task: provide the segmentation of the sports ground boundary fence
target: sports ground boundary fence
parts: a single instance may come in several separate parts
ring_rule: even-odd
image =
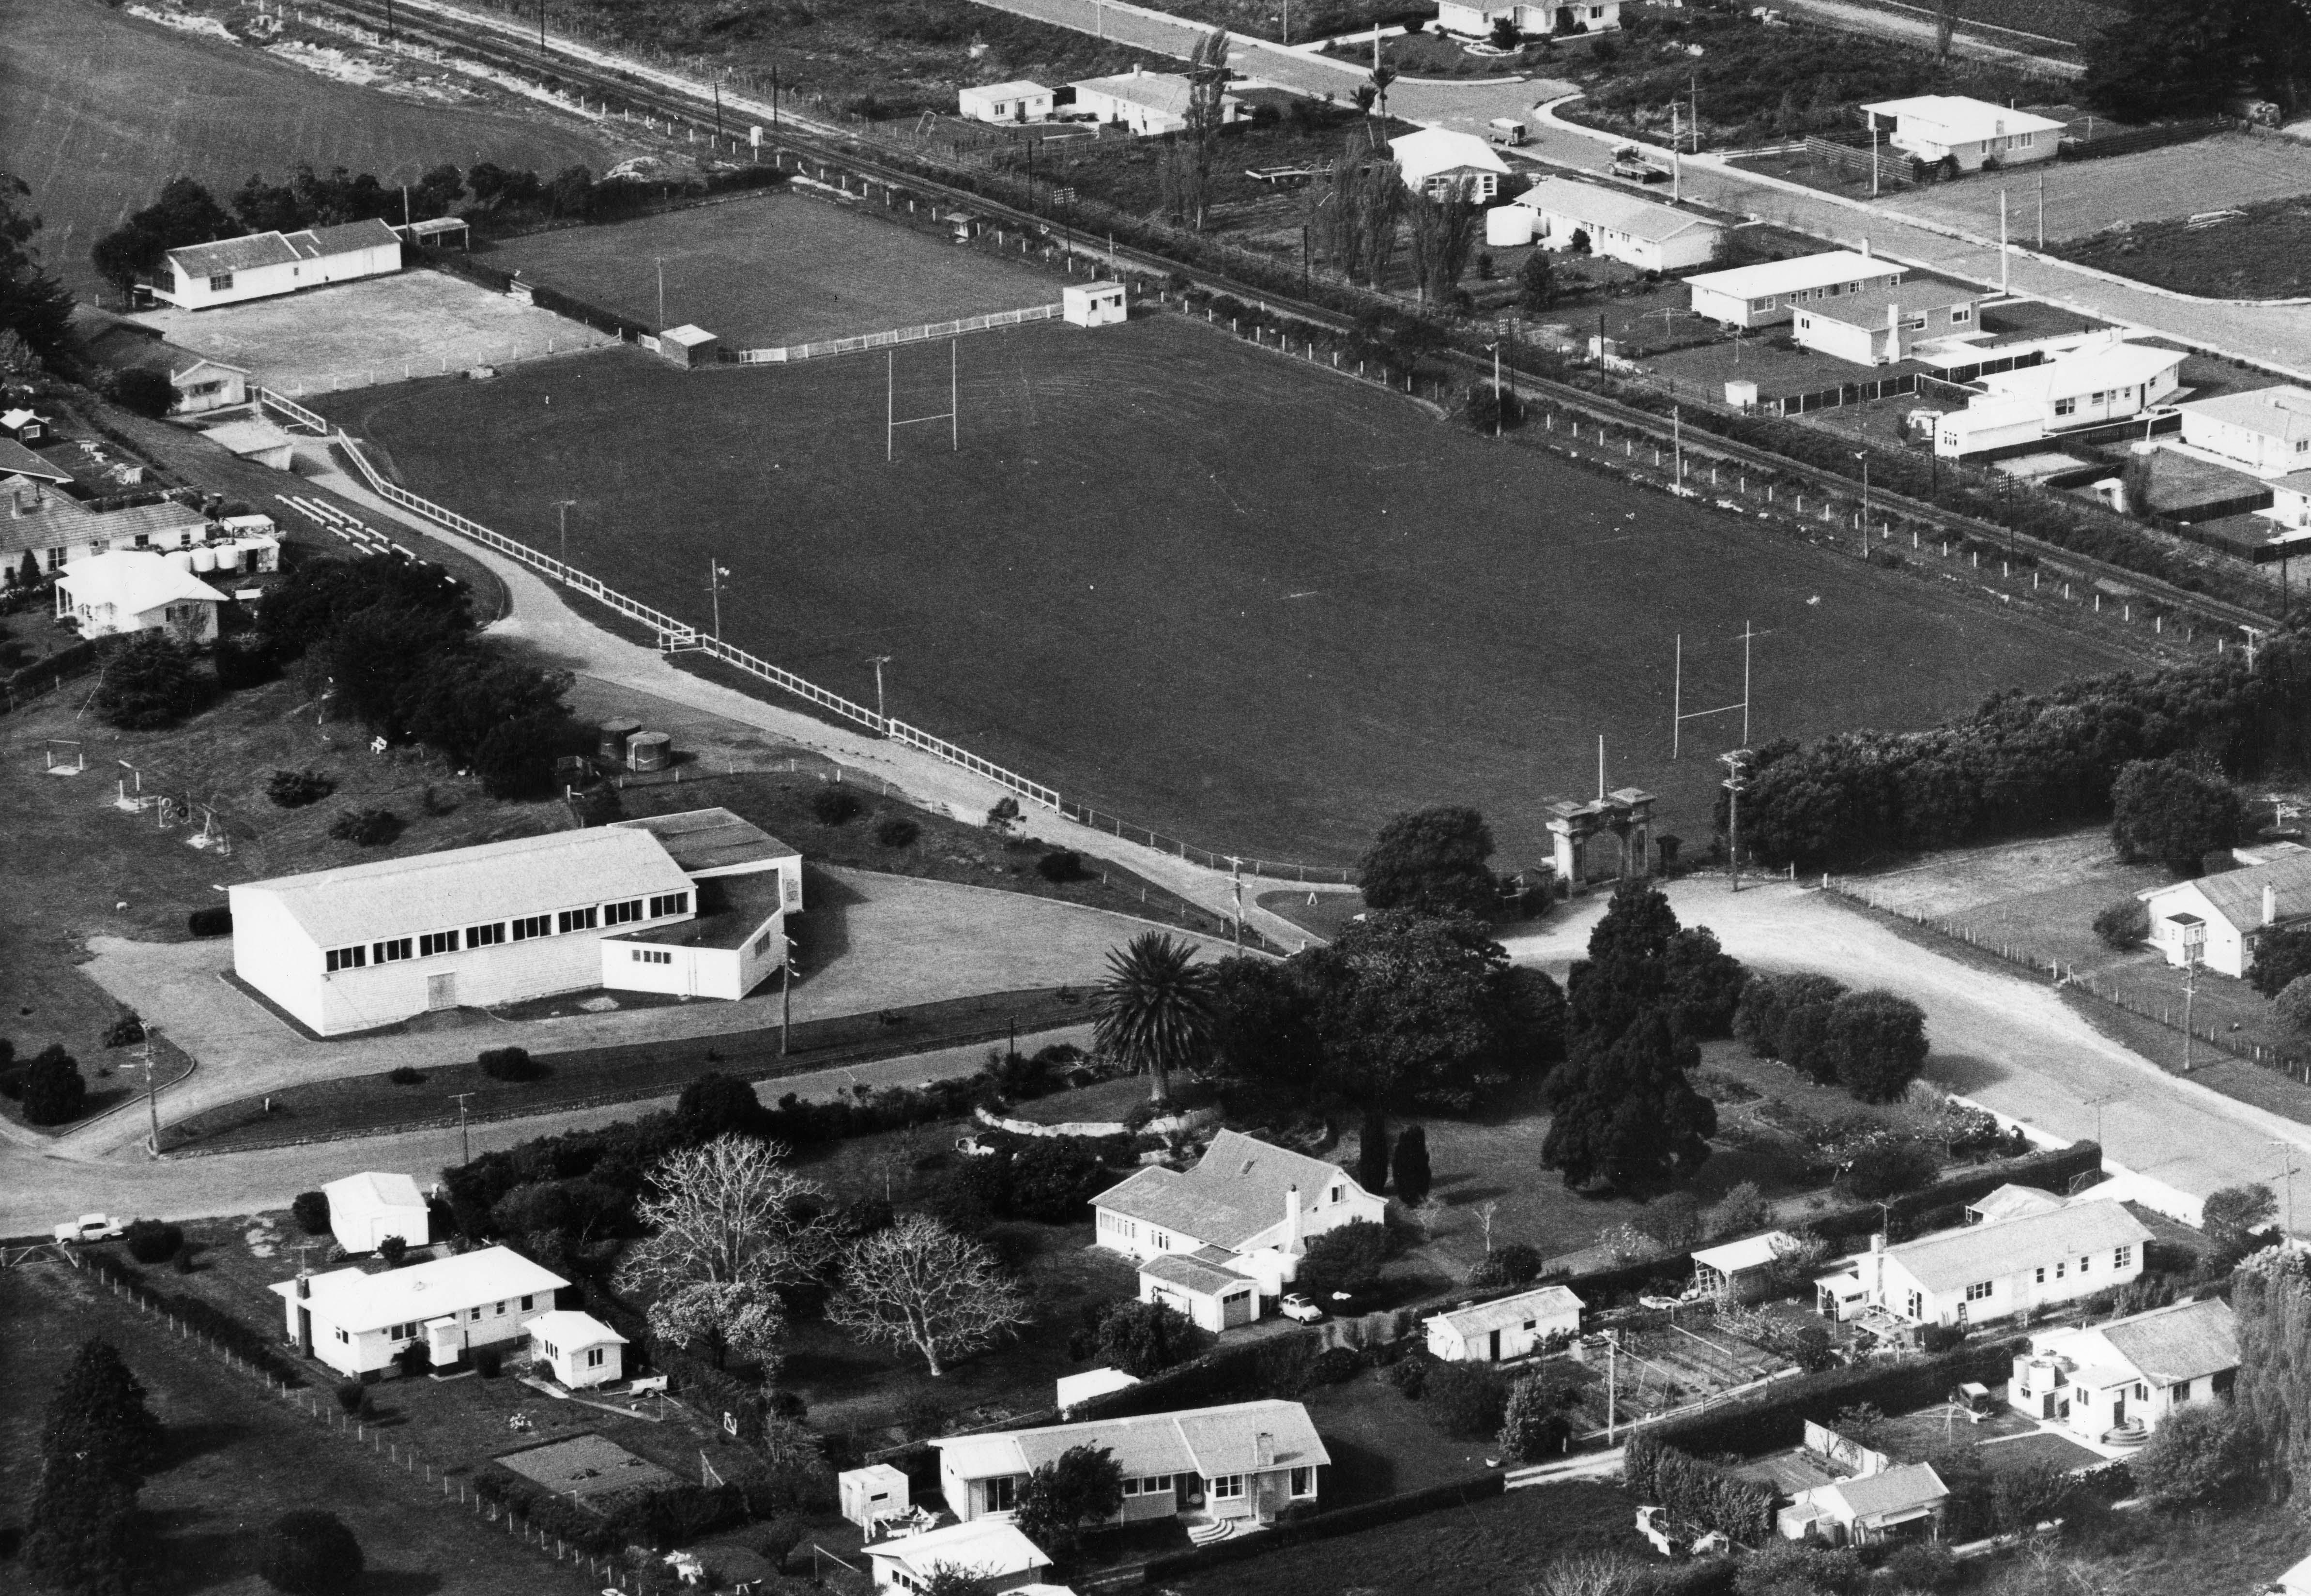
[[[739,364],[786,363],[954,336],[966,333],[1051,319],[1062,314],[1062,304],[1054,303],[798,345],[738,351],[735,357]]]
[[[350,436],[336,431],[334,440],[371,490],[387,501],[500,553],[652,630],[662,651],[702,653],[806,701],[854,725],[990,781],[1007,790],[1088,827],[1116,836],[1216,870],[1242,868],[1249,875],[1292,882],[1347,885],[1354,878],[1347,868],[1292,863],[1208,850],[1066,798],[1058,789],[996,763],[934,734],[869,709],[711,635],[700,634],[691,624],[611,588],[599,579],[404,489],[380,474]],[[324,416],[259,387],[252,390],[260,403],[327,437],[335,431]]]
[[[349,1415],[306,1388],[209,1336],[132,1283],[67,1246],[53,1249],[74,1270],[92,1274],[109,1294],[135,1307],[148,1320],[241,1375],[261,1382],[266,1395],[325,1430],[371,1453],[379,1462],[425,1485],[439,1485],[438,1504],[445,1510],[471,1511],[482,1523],[502,1526],[507,1536],[619,1592],[641,1596],[645,1583],[632,1571],[528,1523],[508,1505],[486,1501],[454,1468],[440,1464],[405,1441],[387,1437],[384,1428],[358,1415]]]
[[[2187,1027],[2173,1005],[2148,1003],[2117,984],[2098,981],[2091,972],[2081,974],[2073,966],[2014,944],[1985,935],[1963,923],[1882,903],[1869,889],[1824,874],[1821,888],[1877,913],[1898,919],[1971,947],[2049,981],[2055,988],[2080,990],[2095,999],[2216,1047],[2229,1055],[2311,1086],[2311,1061],[2299,1055],[2232,1035],[2212,1024],[2202,1026],[2194,1018]]]

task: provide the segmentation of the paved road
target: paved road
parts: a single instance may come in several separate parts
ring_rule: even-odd
[[[285,1206],[295,1194],[362,1168],[399,1170],[423,1181],[463,1156],[458,1132],[452,1128],[211,1157],[183,1157],[154,1162],[126,1148],[102,1160],[69,1159],[13,1144],[0,1149],[0,1235],[45,1234],[59,1218],[99,1208],[121,1216],[183,1219],[245,1214]],[[808,1100],[836,1096],[856,1085],[879,1086],[967,1075],[983,1067],[987,1048],[977,1044],[783,1077],[760,1088],[768,1100],[791,1091]],[[471,1146],[475,1153],[507,1147],[531,1138],[614,1122],[673,1105],[670,1097],[471,1126]],[[1037,1041],[1088,1043],[1089,1026],[1039,1034]]]
[[[1710,925],[1729,952],[1761,968],[1826,971],[1855,988],[1884,987],[1908,997],[1925,1009],[1933,1051],[1928,1072],[1939,1083],[2065,1141],[2093,1138],[2097,1127],[2093,1098],[2115,1094],[2102,1108],[2102,1141],[2110,1161],[2197,1199],[2227,1185],[2272,1179],[2283,1156],[2273,1142],[2311,1151],[2311,1129],[2171,1075],[2094,1029],[2044,983],[1980,969],[1903,939],[1884,923],[1819,893],[1775,882],[1731,894],[1722,878],[1695,879],[1670,887],[1670,896],[1684,923]],[[1557,971],[1582,955],[1603,903],[1592,902],[1536,933],[1508,943],[1513,957]]]

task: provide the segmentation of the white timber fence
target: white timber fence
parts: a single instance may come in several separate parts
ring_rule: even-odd
[[[815,343],[737,352],[737,362],[749,364],[784,363],[942,338],[964,333],[1051,319],[1062,314],[1062,305],[1055,303]]]

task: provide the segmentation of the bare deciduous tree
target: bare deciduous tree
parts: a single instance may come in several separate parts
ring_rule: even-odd
[[[784,1324],[772,1287],[808,1278],[831,1252],[835,1240],[831,1220],[812,1207],[824,1189],[783,1168],[784,1146],[736,1135],[670,1154],[652,1172],[650,1191],[637,1206],[638,1216],[652,1233],[629,1251],[617,1276],[621,1287],[655,1295],[649,1314],[653,1330],[683,1346],[702,1338],[715,1347],[718,1361],[729,1348],[773,1360]]]
[[[1408,210],[1409,239],[1419,294],[1424,303],[1450,308],[1451,297],[1465,273],[1474,246],[1479,210],[1475,202],[1472,185],[1465,178],[1439,184],[1440,191],[1409,196]]]
[[[942,1376],[946,1360],[981,1349],[1026,1319],[1025,1296],[1000,1271],[990,1252],[917,1214],[855,1243],[842,1260],[843,1284],[828,1306],[831,1321],[868,1340],[922,1354],[931,1376]]]

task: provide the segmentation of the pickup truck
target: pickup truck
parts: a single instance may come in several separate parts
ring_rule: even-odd
[[[53,1228],[54,1240],[63,1243],[83,1243],[115,1239],[124,1234],[125,1226],[122,1221],[100,1213],[82,1215],[77,1220],[60,1223]]]

